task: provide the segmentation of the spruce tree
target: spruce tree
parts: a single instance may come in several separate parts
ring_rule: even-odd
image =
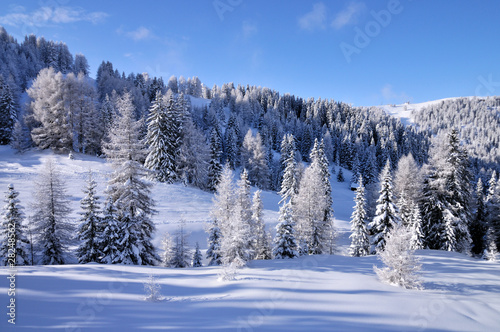
[[[74,226],[69,220],[68,216],[71,212],[65,184],[52,159],[48,159],[45,163],[44,167],[39,175],[35,188],[33,210],[34,233],[37,235],[37,242],[38,246],[41,250],[40,264],[47,265],[53,265],[64,264],[66,261],[70,242],[73,236]]]
[[[188,239],[189,235],[185,231],[183,222],[181,222],[176,233],[174,237],[173,244],[173,252],[172,259],[169,263],[169,266],[175,268],[185,268],[190,266],[191,256],[188,244]]]
[[[107,157],[112,163],[113,173],[109,181],[108,194],[117,210],[119,234],[118,250],[120,254],[114,258],[114,263],[145,265],[154,265],[159,259],[152,244],[152,237],[155,227],[150,217],[154,212],[154,202],[151,196],[151,184],[143,179],[148,173],[141,163],[146,153],[143,143],[139,138],[141,122],[134,120],[134,108],[130,93],[125,93],[118,101],[118,109],[121,116],[114,121],[113,129],[110,133],[109,142],[104,145],[104,151]]]
[[[102,231],[100,228],[101,225],[100,216],[99,198],[96,194],[96,189],[97,185],[94,179],[91,171],[90,170],[86,188],[84,190],[85,196],[81,201],[82,216],[80,221],[81,223],[78,232],[78,237],[81,243],[77,251],[77,255],[79,263],[99,262],[100,258],[102,255],[99,239]]]
[[[295,153],[295,143],[293,135],[289,134],[284,136],[281,146],[281,165],[283,169],[283,174],[281,182],[281,189],[279,192],[282,198],[279,204],[289,201],[293,201],[293,197],[298,193],[297,165]]]
[[[0,254],[3,261],[3,265],[8,266],[12,266],[29,265],[28,250],[30,243],[25,235],[26,228],[23,224],[24,216],[23,209],[18,198],[19,194],[14,188],[13,184],[8,184],[8,190],[5,196],[5,202],[7,204],[3,207],[2,220],[0,232]]]
[[[421,212],[419,206],[415,203],[411,216],[410,228],[411,236],[411,240],[410,238],[411,243],[410,248],[414,250],[424,249],[425,237],[423,230],[422,220],[421,216]]]
[[[193,256],[191,266],[194,267],[201,267],[202,265],[202,257],[199,246],[198,242],[196,242],[195,250]]]
[[[221,256],[220,252],[221,240],[222,235],[216,219],[214,219],[211,224],[208,230],[209,235],[208,242],[208,248],[206,253],[206,257],[209,261],[208,266],[218,265],[222,264]]]
[[[11,92],[9,85],[5,84],[0,76],[0,144],[7,144],[11,141],[11,137],[15,122],[17,121],[17,112],[14,103],[14,99]]]
[[[261,191],[259,190],[254,193],[252,201],[252,221],[254,226],[255,238],[255,242],[254,246],[255,250],[255,259],[262,260],[271,259],[272,255],[270,246],[269,235],[265,229],[265,224],[263,218],[263,205],[261,197]]]
[[[210,140],[210,154],[208,170],[207,179],[208,183],[207,184],[208,190],[215,191],[217,187],[220,180],[222,169],[220,162],[220,158],[221,152],[217,134],[215,130],[212,130]]]
[[[168,163],[173,161],[169,158],[168,143],[168,136],[166,118],[166,106],[163,100],[163,96],[160,91],[158,91],[149,111],[147,136],[146,139],[146,144],[148,148],[148,153],[146,157],[144,166],[152,171],[152,177],[161,182],[172,182],[173,176],[168,171],[172,169]]]
[[[349,250],[350,255],[356,257],[365,256],[369,254],[370,241],[367,226],[368,220],[364,185],[362,176],[355,182],[358,183],[358,188],[356,189],[356,193],[354,210],[351,217],[351,236],[350,234],[351,244]]]
[[[111,198],[108,197],[104,205],[103,212],[103,216],[101,222],[101,226],[99,227],[102,231],[99,240],[99,246],[102,253],[100,260],[101,263],[108,264],[112,264],[118,256],[119,240],[120,242],[119,233],[119,227],[117,218],[118,218],[116,209]]]
[[[297,246],[295,236],[294,225],[291,206],[291,202],[287,202],[280,207],[280,212],[279,222],[276,227],[276,235],[274,239],[273,254],[274,258],[279,259],[283,259],[294,258],[298,257]]]
[[[399,224],[398,210],[394,202],[394,200],[390,161],[388,160],[380,176],[381,188],[379,192],[379,197],[377,200],[376,212],[372,222],[369,225],[369,229],[373,235],[372,240],[372,252],[378,252],[384,249],[387,235],[394,226]]]
[[[344,182],[345,180],[342,167],[339,167],[339,170],[337,174],[337,182]]]

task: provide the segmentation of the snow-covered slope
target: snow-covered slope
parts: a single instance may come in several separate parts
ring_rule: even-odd
[[[236,280],[229,282],[217,282],[218,267],[178,269],[90,264],[81,265],[20,267],[17,273],[17,311],[16,330],[109,331],[125,331],[143,329],[197,331],[201,330],[222,331],[496,331],[500,325],[500,264],[475,260],[453,252],[421,251],[419,255],[423,261],[425,291],[406,290],[380,283],[373,272],[372,266],[379,263],[375,257],[313,256],[290,260],[253,262],[239,274]],[[155,303],[144,301],[145,294],[143,285],[149,274],[154,274],[162,288],[163,300]],[[0,300],[4,305],[8,302],[5,276],[0,283]],[[5,314],[0,323],[0,330],[5,331],[9,326]]]
[[[381,265],[375,257],[356,258],[343,256],[349,243],[349,220],[354,202],[348,183],[339,183],[332,179],[334,208],[339,238],[339,255],[304,257],[296,260],[251,262],[233,282],[217,282],[218,267],[208,267],[183,269],[89,264],[79,265],[18,267],[16,277],[16,329],[21,330],[95,330],[168,329],[194,331],[202,329],[212,330],[269,331],[319,330],[360,331],[414,331],[427,329],[436,331],[492,331],[500,325],[500,264],[476,260],[459,254],[433,251],[419,251],[423,264],[424,291],[409,291],[380,283],[372,269],[372,265]],[[103,159],[76,154],[72,160],[65,155],[54,155],[48,151],[32,151],[18,155],[8,147],[0,146],[0,192],[5,192],[9,182],[14,184],[28,215],[34,183],[38,171],[46,158],[54,158],[66,180],[73,210],[72,217],[77,221],[82,190],[89,168],[94,171],[99,182],[98,191],[102,198],[111,169]],[[153,243],[158,246],[164,231],[174,232],[182,219],[185,227],[191,234],[190,243],[199,242],[202,249],[207,248],[205,231],[212,202],[212,194],[178,184],[173,185],[155,184],[153,192],[158,212],[153,218],[158,230]],[[263,192],[264,214],[268,229],[273,230],[278,218],[279,197],[276,193]],[[144,301],[144,283],[149,273],[157,276],[165,299],[157,304]],[[12,326],[7,322],[8,284],[8,269],[2,268],[0,272],[0,303],[4,304],[4,317],[0,322],[1,332]]]

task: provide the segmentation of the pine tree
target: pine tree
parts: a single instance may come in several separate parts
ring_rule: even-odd
[[[265,229],[265,224],[263,218],[263,205],[261,197],[261,191],[259,190],[254,193],[252,201],[252,220],[254,227],[255,239],[255,243],[253,247],[255,248],[255,259],[260,260],[264,260],[271,259],[272,255],[270,246],[269,235]]]
[[[103,146],[108,159],[112,161],[113,173],[109,182],[108,194],[117,210],[119,230],[119,244],[118,249],[121,254],[114,258],[114,263],[145,265],[153,265],[159,260],[151,241],[155,227],[150,217],[155,212],[153,208],[154,204],[150,191],[151,185],[142,179],[148,173],[141,163],[145,155],[145,149],[139,137],[141,123],[134,120],[134,108],[130,94],[126,93],[118,100],[118,109],[121,115],[115,122],[109,138],[109,142]]]
[[[398,210],[394,203],[394,199],[392,181],[390,161],[388,160],[381,174],[380,180],[381,184],[380,194],[377,200],[376,212],[375,216],[369,226],[370,231],[373,235],[372,242],[372,252],[378,252],[384,249],[387,235],[394,226],[399,224]]]
[[[484,251],[486,247],[485,239],[488,227],[487,212],[486,208],[484,195],[483,190],[483,186],[481,178],[479,178],[477,183],[476,190],[476,209],[475,214],[470,226],[470,233],[472,241],[472,247],[471,251],[476,255],[481,255]]]
[[[294,233],[293,223],[293,219],[291,207],[291,203],[287,202],[280,207],[280,213],[279,222],[276,227],[276,235],[274,239],[273,255],[275,259],[283,259],[294,258],[298,257],[297,246]]]
[[[494,232],[491,226],[488,230],[486,237],[487,248],[484,251],[483,258],[484,258],[490,261],[497,261],[498,253],[497,246],[495,242]]]
[[[309,249],[309,254],[321,254],[326,252],[327,239],[331,222],[329,218],[325,222],[325,211],[327,211],[329,202],[327,195],[323,175],[318,160],[314,159],[311,165],[306,169],[300,182],[299,191],[295,199],[294,212],[294,216],[297,221],[297,231],[299,240],[305,240]]]
[[[193,256],[191,266],[194,267],[201,267],[202,265],[202,257],[199,246],[198,242],[196,242],[195,250]]]
[[[180,109],[178,104],[174,99],[174,95],[169,91],[166,96],[165,115],[165,124],[166,142],[165,140],[166,150],[165,161],[164,165],[165,169],[164,171],[167,175],[167,181],[165,182],[171,183],[177,180],[178,173],[176,166],[176,162],[182,142],[183,120],[184,114],[184,110]]]
[[[189,235],[184,231],[184,225],[182,221],[174,237],[173,244],[174,242],[172,259],[169,263],[169,266],[175,268],[185,268],[190,266],[191,255],[188,244],[188,239]]]
[[[342,168],[340,167],[339,166],[339,170],[337,174],[337,181],[340,182],[344,182],[345,180]]]
[[[34,197],[35,202],[33,205],[33,221],[35,225],[34,231],[37,236],[37,241],[38,245],[41,249],[41,255],[40,264],[47,265],[65,264],[69,244],[74,230],[72,223],[68,220],[68,216],[71,212],[65,186],[60,174],[56,168],[55,163],[51,158],[45,162],[44,167],[36,183]]]
[[[99,228],[103,230],[99,239],[99,247],[102,254],[100,258],[100,262],[106,264],[112,264],[118,256],[118,250],[120,238],[119,237],[119,229],[117,217],[117,212],[112,200],[109,196],[105,203],[103,211],[103,217],[101,221],[101,225]]]
[[[100,228],[101,224],[99,214],[100,214],[99,201],[98,203],[99,198],[96,194],[96,189],[97,185],[94,179],[91,170],[87,181],[87,185],[83,192],[87,195],[81,200],[82,215],[81,222],[78,232],[78,239],[82,242],[77,250],[77,255],[79,263],[99,262],[100,258],[102,255],[101,249],[99,244],[99,240],[102,231]]]
[[[403,287],[409,289],[422,289],[420,278],[418,274],[421,268],[419,261],[414,255],[413,251],[410,248],[410,242],[411,234],[406,228],[400,225],[396,225],[387,235],[387,241],[384,249],[378,253],[379,257],[386,267],[379,269],[375,267],[373,268],[381,280],[392,285]]]
[[[11,92],[9,85],[3,83],[3,80],[0,76],[0,144],[7,144],[10,142],[13,129],[14,129],[14,125],[17,120],[17,111],[14,104],[14,99]]]
[[[161,182],[171,182],[173,178],[169,172],[172,168],[169,162],[173,162],[172,161],[169,155],[167,140],[168,140],[168,136],[166,120],[166,106],[163,100],[163,96],[160,91],[158,91],[149,111],[148,124],[148,130],[146,140],[146,144],[148,148],[148,153],[146,157],[144,166],[153,171],[152,176],[155,179]]]
[[[210,141],[210,156],[208,170],[207,179],[208,177],[208,182],[207,186],[210,191],[215,191],[217,187],[220,180],[222,169],[220,162],[220,156],[221,152],[219,147],[217,134],[215,130],[212,130]]]
[[[222,261],[220,251],[220,246],[222,235],[216,219],[214,219],[210,226],[208,230],[209,235],[208,242],[208,248],[206,253],[206,257],[209,261],[208,266],[218,265],[222,265]]]
[[[358,183],[358,187],[356,191],[355,203],[354,210],[351,217],[351,236],[350,234],[351,244],[349,250],[351,256],[359,257],[368,255],[369,253],[370,241],[367,226],[368,221],[365,194],[365,190],[362,175],[356,182]]]
[[[26,228],[23,224],[24,215],[22,207],[18,198],[19,194],[14,188],[14,184],[9,184],[5,199],[6,204],[3,209],[0,233],[0,254],[3,261],[3,265],[8,266],[12,266],[29,265],[28,254],[28,248],[30,244],[25,235]]]
[[[281,184],[281,189],[279,193],[282,198],[279,204],[285,203],[288,201],[293,201],[293,197],[297,194],[298,190],[298,186],[297,163],[295,153],[295,146],[294,139],[293,135],[289,134],[284,136],[281,146],[281,163],[283,170],[283,174]]]
[[[411,237],[411,243],[410,248],[413,250],[419,250],[424,248],[424,242],[425,238],[424,237],[425,235],[423,231],[421,214],[419,206],[415,204],[412,211],[410,227]]]

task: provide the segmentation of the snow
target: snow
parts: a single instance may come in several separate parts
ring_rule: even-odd
[[[16,328],[21,331],[42,329],[74,331],[91,329],[103,331],[145,329],[271,331],[327,330],[352,331],[368,330],[373,331],[495,331],[500,325],[500,264],[471,258],[458,253],[424,250],[417,251],[417,257],[421,260],[424,291],[408,290],[388,285],[379,281],[372,267],[383,265],[375,256],[361,257],[345,257],[349,245],[350,225],[354,195],[348,182],[338,183],[334,176],[331,181],[335,214],[335,225],[339,232],[339,254],[332,256],[309,256],[291,260],[253,261],[239,271],[234,281],[222,282],[217,280],[221,267],[209,267],[177,269],[157,267],[88,264],[78,265],[18,267],[16,277]],[[112,170],[104,159],[74,153],[74,159],[70,160],[67,155],[55,155],[48,151],[30,151],[18,155],[10,147],[0,146],[0,191],[3,197],[9,183],[14,184],[27,216],[31,213],[30,205],[33,182],[45,158],[53,157],[66,181],[73,211],[71,217],[76,221],[89,168],[94,171],[102,207],[107,180]],[[153,243],[159,249],[163,232],[168,231],[173,234],[183,219],[185,231],[192,233],[189,240],[192,249],[198,240],[203,256],[207,246],[207,228],[213,194],[179,184],[155,184],[152,190],[158,213],[153,216],[157,229]],[[265,226],[274,233],[278,217],[279,194],[263,191]],[[2,267],[0,271],[0,303],[4,303],[0,331],[13,327],[7,322],[8,282],[9,269]],[[145,301],[144,285],[150,275],[154,276],[161,287],[162,300],[158,302]],[[344,170],[347,179],[351,173]]]
[[[400,119],[403,124],[409,125],[414,123],[413,117],[413,113],[418,112],[424,108],[436,104],[438,104],[444,101],[457,99],[459,98],[445,98],[437,100],[412,104],[414,103],[393,104],[377,106],[376,107],[381,109],[387,114]],[[473,98],[472,96],[468,98]]]

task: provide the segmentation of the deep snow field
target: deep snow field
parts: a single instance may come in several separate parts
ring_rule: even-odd
[[[349,241],[349,221],[354,203],[348,182],[339,183],[332,179],[336,227],[339,231],[338,254],[303,257],[293,260],[254,261],[241,270],[234,281],[218,281],[219,267],[176,269],[153,267],[91,264],[81,265],[18,267],[16,275],[16,325],[8,324],[9,285],[7,277],[11,271],[4,267],[0,269],[0,319],[0,329],[82,331],[88,330],[121,331],[140,329],[196,331],[200,330],[285,331],[500,331],[500,264],[474,259],[457,253],[423,250],[417,252],[423,265],[422,275],[424,290],[406,290],[379,282],[372,266],[382,264],[373,256],[358,258],[345,255]],[[98,191],[102,201],[107,177],[112,170],[103,159],[77,154],[70,160],[67,155],[55,155],[49,151],[31,151],[17,155],[10,147],[0,146],[0,189],[2,199],[9,183],[13,183],[28,217],[33,183],[44,159],[53,157],[67,184],[75,222],[78,218],[79,204],[88,170],[92,169],[99,184]],[[154,243],[158,248],[164,231],[174,233],[182,220],[190,236],[190,245],[198,241],[203,251],[207,248],[205,228],[208,220],[213,194],[178,184],[173,185],[155,184],[153,192],[158,212],[153,218],[157,226]],[[271,192],[263,192],[266,224],[273,232],[277,222],[279,196]],[[158,302],[145,302],[144,283],[150,274],[155,275],[161,287],[162,300]]]

